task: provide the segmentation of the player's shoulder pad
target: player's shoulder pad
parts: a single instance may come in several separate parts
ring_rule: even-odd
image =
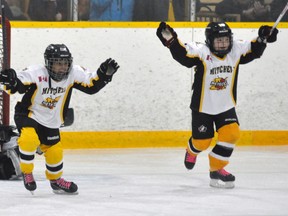
[[[251,41],[245,40],[233,40],[233,46],[234,48],[238,48],[239,50],[239,48],[249,46],[251,43]]]
[[[85,67],[81,65],[73,65],[71,71],[77,71],[75,72],[79,71],[84,72],[89,72],[89,70]]]
[[[206,45],[206,44],[199,42],[190,42],[192,43],[188,43],[185,45],[187,50],[189,54],[200,55],[203,53],[209,52],[209,48]]]
[[[42,72],[42,71],[46,71],[46,67],[44,65],[40,64],[34,64],[36,65],[31,65],[19,71],[21,74],[21,72],[28,73],[36,73],[38,74]]]

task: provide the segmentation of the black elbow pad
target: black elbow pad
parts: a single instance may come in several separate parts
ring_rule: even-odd
[[[266,48],[267,44],[266,43],[255,41],[257,42],[252,42],[251,45],[252,52],[259,58],[261,57],[263,53]]]

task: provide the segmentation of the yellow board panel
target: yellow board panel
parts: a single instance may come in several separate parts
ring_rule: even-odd
[[[32,21],[34,22],[18,21],[11,21],[12,28],[157,28],[160,22],[92,22],[88,21],[82,22],[84,21],[74,22],[38,22]],[[232,28],[258,28],[262,25],[268,25],[273,26],[274,23],[268,22],[265,23],[261,22],[228,22],[228,25]],[[166,22],[175,28],[205,28],[208,23],[206,22]],[[278,25],[278,28],[288,28],[288,22],[283,22]]]
[[[65,149],[97,148],[135,148],[156,147],[154,148],[163,147],[181,147],[186,148],[187,142],[191,135],[191,131],[121,131],[99,132],[90,132],[85,131],[81,132],[61,132],[61,140],[63,145]],[[253,146],[284,145],[288,145],[288,131],[242,131],[240,140],[238,141],[237,146]],[[214,141],[212,145],[216,144],[214,139]],[[217,133],[215,138],[217,140]]]

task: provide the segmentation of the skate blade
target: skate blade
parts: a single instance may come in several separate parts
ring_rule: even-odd
[[[216,188],[232,189],[235,187],[234,182],[224,182],[220,180],[212,179],[210,181],[210,186]]]
[[[28,191],[30,192],[33,197],[34,195],[34,191]]]
[[[52,190],[53,193],[59,195],[78,195],[79,194],[78,191],[77,191],[73,193],[69,193],[62,190]]]

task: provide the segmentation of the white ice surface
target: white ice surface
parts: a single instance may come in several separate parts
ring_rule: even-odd
[[[0,216],[52,216],[56,215],[63,216],[165,216],[219,216],[269,216],[288,216],[288,146],[280,147],[237,147],[232,156],[227,170],[236,176],[235,189],[217,189],[209,187],[208,162],[208,151],[201,153],[197,159],[197,163],[193,171],[187,171],[183,166],[184,149],[177,148],[119,149],[71,150],[65,150],[64,178],[72,180],[79,185],[79,195],[56,195],[52,193],[49,184],[44,175],[45,164],[43,156],[37,156],[35,160],[35,170],[34,175],[38,187],[33,196],[25,189],[21,180],[13,181],[0,181]]]

